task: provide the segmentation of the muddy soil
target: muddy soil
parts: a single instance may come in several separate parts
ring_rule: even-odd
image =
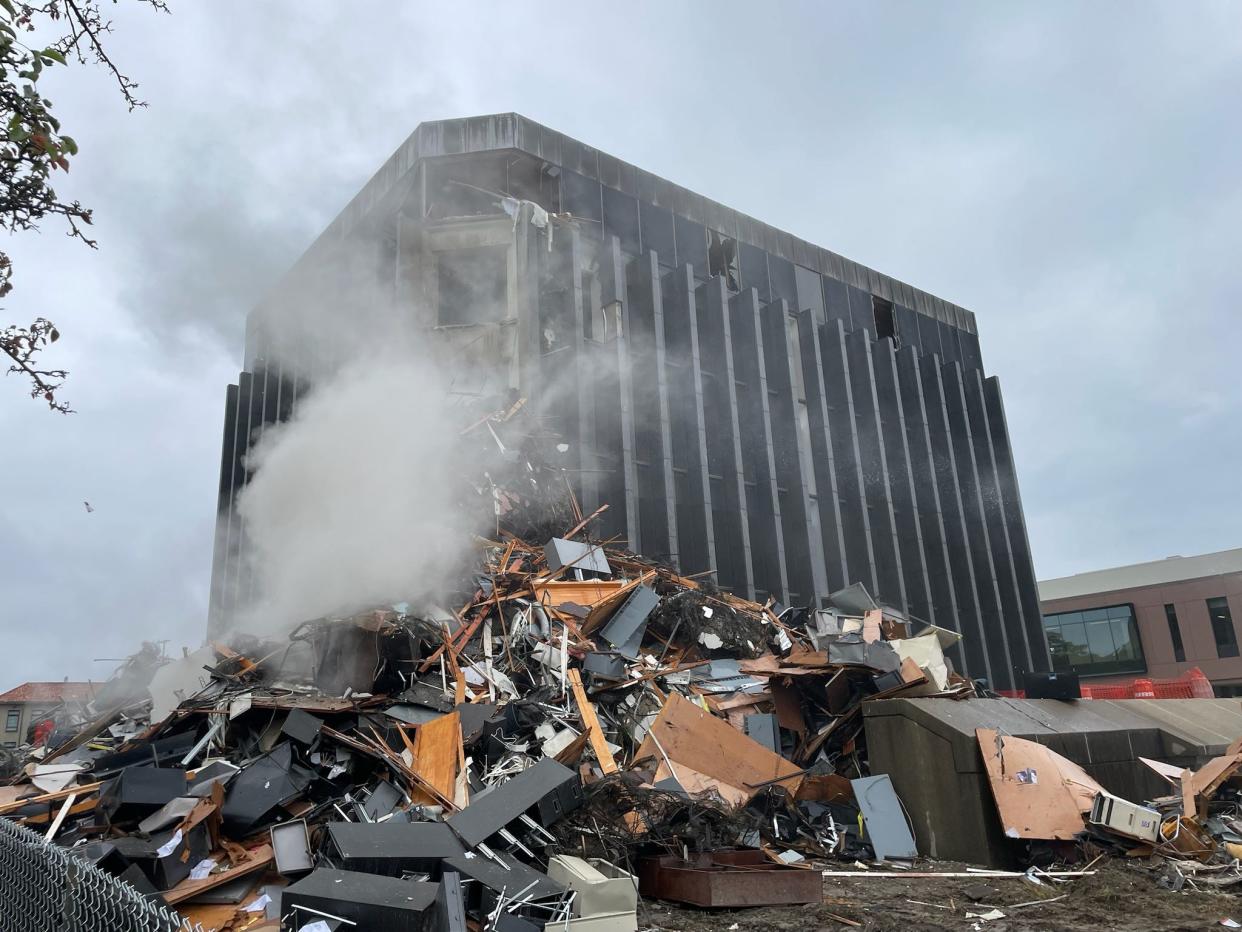
[[[1218,922],[1227,917],[1242,922],[1242,896],[1191,890],[1176,893],[1160,888],[1151,869],[1140,863],[1115,861],[1099,863],[1096,876],[1077,878],[1066,883],[1037,886],[1018,878],[891,878],[887,877],[825,878],[825,901],[818,905],[709,911],[654,901],[640,903],[639,927],[664,932],[714,932],[736,926],[737,932],[792,932],[859,929],[870,932],[1040,932],[1100,932],[1107,929],[1128,932],[1180,932],[1184,930],[1224,929]],[[917,868],[932,871],[965,871],[966,865],[938,862]],[[994,906],[1006,915],[993,921],[967,917],[966,913],[987,913]],[[978,896],[980,884],[993,889],[978,903],[966,896],[968,888]],[[1062,896],[1057,902],[1013,908],[1016,904]]]

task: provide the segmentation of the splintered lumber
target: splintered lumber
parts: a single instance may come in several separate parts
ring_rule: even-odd
[[[324,724],[321,729],[321,734],[354,750],[384,762],[394,771],[404,777],[417,787],[431,795],[437,803],[451,810],[457,809],[451,798],[444,797],[419,774],[405,765],[404,761],[382,743],[376,744],[351,737]]]
[[[264,844],[248,852],[246,858],[223,871],[212,874],[201,880],[185,880],[162,894],[165,901],[171,906],[194,897],[199,894],[223,885],[238,878],[262,869],[274,861],[274,852],[271,844]]]
[[[568,676],[576,703],[592,748],[604,774],[614,773],[619,769],[608,745],[594,708],[587,696],[583,687],[579,670],[575,668],[568,671]]]
[[[591,514],[583,519],[571,529],[563,535],[563,539],[570,540],[578,533],[584,529],[589,523],[609,508],[609,504],[605,503],[598,508]]]

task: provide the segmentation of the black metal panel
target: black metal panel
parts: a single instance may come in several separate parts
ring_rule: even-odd
[[[963,368],[982,370],[982,360],[978,335],[961,330],[958,330],[958,339],[961,352]]]
[[[741,288],[755,288],[763,305],[773,300],[767,265],[767,255],[761,248],[742,241],[738,246]]]
[[[957,605],[952,581],[949,554],[928,424],[928,418],[919,371],[919,357],[915,348],[907,346],[896,353],[896,367],[909,455],[910,471],[922,537],[923,561],[927,572],[931,596],[929,620],[938,625],[960,631]],[[954,662],[962,669],[960,648],[953,653]]]
[[[946,363],[961,362],[961,353],[958,341],[958,329],[940,320],[937,324],[940,336],[941,361]]]
[[[993,688],[1014,689],[1016,685],[1005,625],[990,537],[983,502],[983,491],[975,456],[973,438],[963,390],[963,374],[959,364],[949,363],[942,366],[945,399],[966,521],[969,531],[968,539],[981,612],[984,641],[989,655]]]
[[[983,381],[984,396],[989,418],[989,427],[996,457],[1000,492],[1010,534],[1010,542],[1026,629],[1027,642],[1031,653],[1033,671],[1046,671],[1051,669],[1044,627],[1041,614],[1038,591],[1021,501],[999,381],[995,376]]]
[[[768,269],[773,299],[786,301],[792,309],[797,310],[801,309],[797,277],[793,263],[786,259],[769,254],[767,258]]]
[[[673,215],[669,209],[639,201],[640,216],[641,249],[656,252],[659,257],[661,264],[671,268],[683,263],[678,262],[675,244]],[[706,274],[705,263],[704,268],[696,270],[700,277]]]
[[[987,524],[992,557],[996,572],[1003,622],[1013,668],[1014,681],[1021,684],[1023,673],[1031,670],[1033,666],[1027,630],[1010,540],[1010,534],[1004,509],[995,454],[992,446],[990,425],[983,394],[981,375],[977,368],[963,371],[966,409],[971,429],[979,478],[984,517]]]
[[[673,466],[676,474],[684,477],[677,500],[677,519],[679,564],[683,572],[693,574],[717,568],[711,487],[708,470],[707,431],[704,416],[700,353],[693,273],[689,266],[682,266],[662,278],[661,289],[663,295],[666,375],[669,388],[670,435]]]
[[[822,281],[819,273],[798,264],[795,268],[795,274],[797,290],[797,300],[790,303],[799,310],[811,310],[817,326],[823,324],[826,318]]]
[[[875,333],[874,312],[871,292],[852,285],[847,285],[847,289],[851,318],[850,332],[864,328],[871,332]]]
[[[897,532],[885,451],[881,435],[882,428],[872,360],[870,335],[867,330],[856,330],[845,339],[850,365],[850,376],[857,423],[858,447],[860,453],[864,495],[869,516],[878,587],[874,593],[880,600],[903,609],[909,607],[897,542]]]
[[[960,631],[963,635],[964,671],[973,678],[992,678],[982,613],[969,540],[975,529],[968,527],[947,408],[941,360],[933,355],[920,361],[920,366],[931,446],[945,528]]]
[[[639,254],[641,248],[640,241],[639,209],[637,199],[605,185],[602,189],[603,228],[605,236],[612,235],[619,237],[623,252],[635,255]]]
[[[857,427],[858,423],[850,373],[850,361],[846,349],[846,333],[843,322],[834,320],[827,323],[820,331],[822,369],[829,438],[832,445],[839,500],[845,558],[850,582],[863,582],[873,594],[878,588],[878,583],[870,517],[867,505]]]
[[[792,323],[786,302],[778,301],[763,308],[761,318],[778,492],[791,602],[808,605],[819,594],[815,585],[815,575],[823,570],[822,549],[816,520],[812,518],[811,508],[803,470],[804,461],[809,459],[810,451],[800,449],[799,415],[792,365],[797,349],[792,343],[789,327]]]
[[[938,322],[933,318],[920,314],[916,314],[917,323],[919,334],[919,348],[922,356],[940,355],[943,359],[940,340],[940,327]]]
[[[755,598],[752,551],[743,463],[737,380],[727,292],[722,278],[718,277],[697,288],[695,297],[700,351],[700,373],[707,438],[708,471],[713,478],[712,500],[717,576],[721,585],[747,598]]]
[[[848,287],[845,283],[828,276],[821,276],[824,295],[826,321],[840,320],[847,332],[853,329],[849,302]]]
[[[599,465],[598,484],[601,502],[611,506],[600,519],[601,533],[605,538],[619,536],[632,549],[639,550],[638,481],[635,457],[633,373],[629,361],[628,339],[624,327],[616,327],[613,315],[619,305],[622,319],[628,318],[626,276],[619,243],[614,236],[604,243],[599,262],[601,304],[611,309],[605,320],[613,319],[614,326],[603,335],[604,343],[588,345],[592,357],[598,364],[594,370],[594,454]]]
[[[798,345],[802,359],[802,366],[813,468],[815,473],[820,525],[828,589],[833,592],[851,583],[842,523],[840,495],[829,429],[829,419],[824,387],[824,365],[821,354],[817,320],[814,310],[806,309],[798,313]]]
[[[908,609],[912,614],[932,622],[932,602],[923,542],[924,533],[915,497],[914,483],[903,402],[898,386],[895,353],[892,341],[885,339],[872,345],[872,358],[882,437],[897,535],[897,547],[902,569]]]
[[[701,274],[707,275],[708,262],[706,230],[702,225],[675,213],[674,222],[677,264],[690,264],[696,271],[702,270]]]
[[[664,311],[657,260],[652,252],[630,261],[626,268],[627,288],[624,329],[630,370],[638,497],[639,550],[649,557],[677,563],[679,552],[676,517],[677,502],[672,453],[669,389],[666,376]]]
[[[750,524],[753,570],[757,597],[771,594],[787,601],[789,588],[778,488],[771,417],[771,398],[767,385],[766,355],[757,293],[751,289],[730,297],[729,306],[730,330],[732,338],[742,457],[746,488],[747,512]]]
[[[596,182],[573,171],[563,170],[561,176],[561,212],[570,212],[573,216],[596,222],[583,222],[582,227],[584,232],[598,236],[602,231],[600,224],[603,220],[602,197],[601,186]]]
[[[915,311],[899,304],[894,304],[893,311],[896,323],[898,342],[899,346],[913,345],[917,347],[921,345],[918,320],[919,316]]]

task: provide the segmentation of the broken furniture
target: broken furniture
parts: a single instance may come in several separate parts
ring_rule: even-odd
[[[545,829],[581,803],[581,783],[577,774],[550,758],[543,758],[538,763],[472,801],[471,805],[447,818],[447,824],[467,848],[488,849],[489,843],[505,850],[516,846],[530,857],[530,845],[539,846],[550,837]],[[521,840],[533,835],[527,845]]]
[[[569,921],[569,928],[575,932],[636,932],[638,880],[633,875],[601,859],[584,859],[569,855],[556,855],[549,860],[548,877],[573,891],[572,914],[574,918]]]
[[[283,890],[281,907],[285,917],[281,926],[282,932],[295,932],[307,924],[318,919],[343,921],[348,927],[371,932],[423,932],[424,925],[435,904],[439,887],[435,884],[404,880],[364,873],[319,868]]]
[[[436,877],[444,860],[464,854],[466,850],[447,824],[440,822],[402,822],[368,823],[332,822],[327,825],[324,848],[329,860],[343,869],[398,877],[407,872],[427,874]]]

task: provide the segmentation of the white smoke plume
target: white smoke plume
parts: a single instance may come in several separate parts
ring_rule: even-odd
[[[418,603],[441,594],[464,558],[473,529],[457,504],[467,481],[456,460],[455,439],[461,428],[436,373],[425,363],[387,357],[379,361],[347,365],[313,391],[289,422],[269,429],[251,456],[257,471],[240,498],[239,510],[246,527],[251,561],[260,581],[258,601],[245,610],[237,626],[251,632],[289,627],[303,620],[408,600]]]
[[[308,388],[285,423],[267,426],[245,460],[253,475],[237,500],[244,536],[242,554],[254,583],[231,626],[251,634],[278,634],[307,619],[351,613],[406,600],[417,609],[440,601],[453,587],[469,556],[476,528],[460,507],[474,472],[462,460],[459,434],[473,417],[462,408],[462,396],[449,390],[462,368],[427,326],[427,316],[411,292],[397,297],[390,288],[376,287],[375,263],[381,243],[361,237],[326,254],[320,249],[311,271],[291,275],[257,312],[249,344],[265,361]]]

